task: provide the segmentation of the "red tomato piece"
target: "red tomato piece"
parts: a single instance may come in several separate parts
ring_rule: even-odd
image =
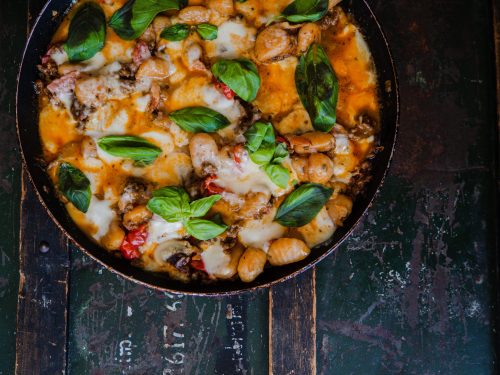
[[[217,179],[217,175],[208,175],[203,182],[202,186],[205,191],[210,195],[223,193],[226,190],[215,183],[213,181]]]
[[[141,246],[145,243],[148,235],[147,228],[147,223],[137,229],[129,232],[124,239],[120,248],[121,253],[125,259],[130,260],[135,259],[140,257],[140,253],[138,249]]]
[[[223,93],[226,98],[229,99],[233,99],[235,96],[236,95],[234,91],[230,89],[227,85],[221,82],[217,82],[214,84],[216,89]]]
[[[243,157],[244,148],[243,144],[236,144],[233,149],[233,159],[235,163],[239,165],[241,163],[242,155]]]
[[[206,272],[205,266],[203,260],[201,259],[191,259],[190,266],[191,264],[191,267],[197,270]]]

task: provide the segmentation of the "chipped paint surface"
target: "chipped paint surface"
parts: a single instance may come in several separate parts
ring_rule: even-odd
[[[147,373],[176,375],[181,374],[197,375],[214,374],[240,374],[244,375],[263,374],[267,368],[267,352],[262,350],[267,342],[267,314],[267,292],[221,299],[188,297],[183,295],[157,292],[129,282],[99,266],[77,250],[73,249],[70,302],[70,331],[69,372],[77,374],[140,374]],[[253,317],[249,324],[249,311]]]
[[[373,0],[374,10],[381,18],[398,63],[402,103],[400,136],[390,174],[379,197],[362,224],[334,256],[321,263],[317,270],[319,374],[359,374],[488,374],[494,372],[495,360],[491,333],[494,301],[491,297],[493,260],[489,255],[494,248],[495,217],[494,144],[495,137],[494,102],[489,81],[493,74],[489,61],[492,40],[484,37],[489,31],[487,23],[480,21],[489,18],[488,4],[481,2],[439,2],[431,7],[418,3]],[[465,51],[483,51],[472,55]]]

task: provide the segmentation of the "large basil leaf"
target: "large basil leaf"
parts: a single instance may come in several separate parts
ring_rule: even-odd
[[[198,219],[191,219],[186,222],[185,227],[186,231],[192,236],[200,240],[208,240],[216,237],[221,234],[227,230],[227,226],[222,224],[222,225],[208,220]]]
[[[322,185],[314,183],[307,183],[302,185],[286,197],[280,206],[277,212],[274,220],[286,227],[300,227],[308,223],[313,220],[325,204],[329,199],[333,192],[332,190]]]
[[[221,196],[217,194],[208,197],[202,198],[198,200],[191,202],[190,206],[191,208],[191,217],[201,217],[205,215],[215,203],[221,199]]]
[[[284,143],[278,143],[276,147],[272,160],[273,163],[281,163],[288,157],[289,153],[287,148]]]
[[[301,56],[295,72],[295,81],[297,90],[302,103],[306,109],[316,130],[327,132],[331,130],[336,121],[336,108],[338,99],[339,87],[337,78],[333,69],[322,47],[317,44],[312,44],[305,55]]]
[[[109,154],[115,156],[134,160],[137,166],[143,166],[152,164],[162,151],[160,148],[143,138],[135,136],[118,135],[116,136],[105,136],[97,141],[98,146],[104,151]]]
[[[283,10],[282,15],[290,22],[296,23],[305,22],[314,22],[320,19],[327,13],[328,9],[328,0],[295,0],[290,4]]]
[[[260,86],[260,79],[257,68],[254,63],[246,59],[237,59],[235,60],[220,60],[213,64],[211,69],[214,76],[225,84],[239,96],[239,97],[248,102],[255,99]]]
[[[124,6],[116,11],[111,18],[109,24],[112,29],[123,39],[128,40],[133,40],[141,35],[149,25],[157,14],[169,10],[179,10],[181,6],[178,0],[129,0]]]
[[[168,222],[179,222],[185,220],[190,217],[191,211],[189,201],[189,196],[183,188],[175,187],[165,187],[153,192],[153,197],[148,202],[147,206],[149,210],[158,215]]]
[[[68,38],[64,45],[64,49],[67,54],[70,61],[73,62],[87,60],[91,58],[98,52],[103,49],[106,36],[106,21],[105,16],[100,6],[92,2],[87,2],[80,6],[71,20],[68,33]]]
[[[213,40],[217,38],[218,34],[218,30],[217,26],[207,23],[197,24],[196,29],[197,32],[203,40]]]
[[[58,178],[58,189],[76,208],[82,212],[86,213],[90,205],[91,195],[90,181],[80,170],[68,163],[65,162],[60,164],[57,174]]]
[[[184,130],[195,133],[204,132],[214,132],[227,126],[231,123],[225,116],[209,108],[203,107],[188,107],[170,113],[169,116],[176,124]]]
[[[176,24],[171,26],[164,29],[160,34],[161,38],[171,41],[179,41],[183,40],[187,38],[190,32],[190,28],[189,25],[185,24]]]
[[[284,189],[288,186],[288,184],[290,177],[290,173],[288,169],[279,164],[269,164],[264,167],[265,174],[266,173],[273,183],[280,187]]]
[[[256,122],[244,133],[247,142],[246,145],[247,149],[252,152],[256,151],[261,147],[262,143],[266,143],[275,144],[275,138],[274,129],[272,124],[268,123]]]

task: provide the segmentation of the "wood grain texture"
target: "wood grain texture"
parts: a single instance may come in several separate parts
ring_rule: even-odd
[[[21,185],[19,256],[20,279],[19,286],[17,316],[16,355],[15,374],[66,374],[67,356],[67,332],[69,257],[68,240],[57,228],[41,205],[26,173],[23,169]],[[28,31],[45,2],[41,0],[30,0],[28,4]]]
[[[18,260],[18,249],[20,181],[21,166],[18,146],[16,141],[15,118],[15,94],[16,77],[22,49],[26,38],[26,31],[27,4],[22,1],[13,6],[6,6],[4,1],[0,3],[0,43],[1,47],[0,58],[0,138],[2,145],[0,149],[0,226],[1,230],[0,253],[0,375],[10,375],[14,372],[15,350],[16,309],[18,290],[19,267]]]
[[[67,240],[61,234],[41,207],[26,175],[23,174],[23,191],[21,202],[20,263],[20,277],[18,303],[16,347],[16,374],[20,375],[37,373],[42,374],[61,374],[66,372],[67,311],[69,256]]]
[[[287,282],[272,287],[269,292],[269,375],[316,375],[316,276],[314,268]]]

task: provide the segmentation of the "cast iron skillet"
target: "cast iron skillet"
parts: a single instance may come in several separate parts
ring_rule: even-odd
[[[52,36],[72,4],[72,0],[49,0],[34,25],[25,48],[18,78],[17,97],[17,131],[25,165],[42,204],[58,226],[80,249],[112,271],[117,273],[128,279],[159,290],[198,295],[226,295],[266,287],[293,277],[306,270],[334,251],[352,231],[371,203],[383,181],[391,160],[399,123],[399,102],[397,80],[393,62],[386,39],[377,20],[365,0],[344,0],[340,5],[353,16],[362,30],[373,56],[377,68],[380,96],[382,105],[380,143],[383,148],[373,161],[372,180],[366,185],[366,192],[355,200],[352,212],[342,227],[337,230],[329,243],[315,248],[307,258],[302,261],[285,266],[269,268],[252,283],[244,283],[240,281],[222,282],[211,285],[187,284],[168,279],[165,275],[147,272],[132,266],[125,260],[113,256],[91,241],[74,223],[63,206],[56,197],[51,181],[45,170],[38,130],[38,103],[34,83],[38,76],[36,66],[46,51]]]

